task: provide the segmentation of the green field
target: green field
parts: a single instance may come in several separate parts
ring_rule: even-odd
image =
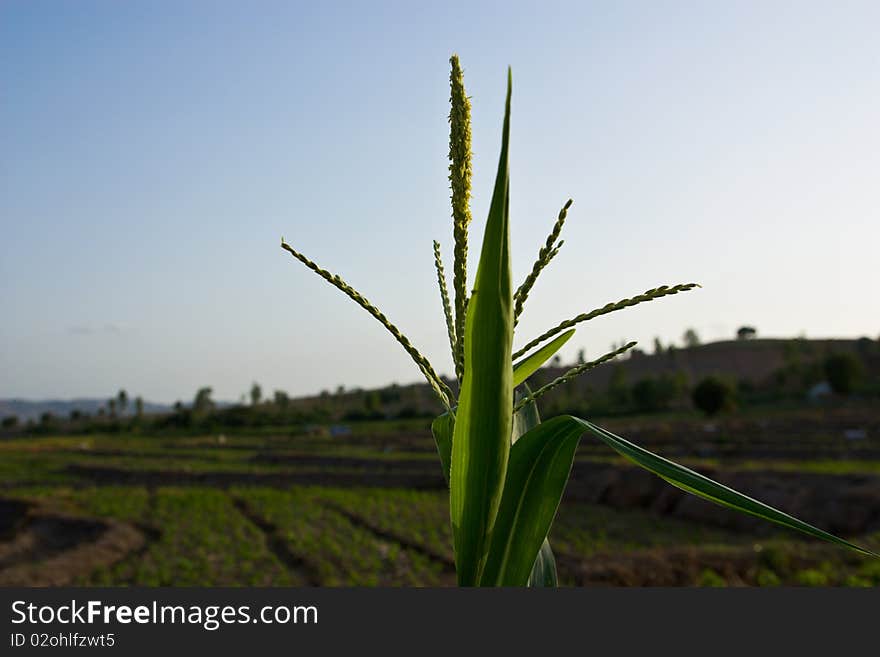
[[[355,425],[347,436],[310,435],[291,430],[254,435],[203,436],[67,435],[0,440],[0,584],[148,585],[446,586],[455,583],[447,498],[430,434],[422,423]],[[581,585],[880,585],[880,562],[732,516],[727,512],[674,496],[674,490],[591,444],[583,444],[551,536],[562,584]],[[880,547],[880,457],[875,435],[852,446],[835,429],[807,423],[784,442],[737,425],[701,433],[701,424],[688,425],[691,436],[679,444],[669,432],[687,437],[688,432],[659,421],[640,420],[640,427],[630,427],[646,444],[721,477],[737,478],[744,488],[777,497],[770,500],[782,508],[800,502],[813,517],[808,519],[875,548]]]

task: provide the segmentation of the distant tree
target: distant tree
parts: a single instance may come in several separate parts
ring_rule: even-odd
[[[757,334],[757,330],[751,326],[741,326],[737,331],[737,340],[746,340],[755,339]]]
[[[862,364],[854,355],[846,353],[839,353],[828,356],[824,362],[824,371],[829,384],[834,392],[843,395],[848,395],[854,390],[862,375]]]
[[[70,412],[69,417],[72,422],[79,422],[82,418],[82,412],[78,409],[72,409]]]
[[[277,407],[281,409],[286,409],[289,404],[289,396],[285,391],[281,390],[274,390],[274,402]]]
[[[653,378],[643,378],[636,382],[632,388],[632,395],[633,401],[638,410],[648,412],[659,410],[662,407],[659,400],[660,394],[657,380]]]
[[[627,406],[630,399],[630,390],[627,382],[626,371],[622,366],[618,365],[613,369],[608,386],[608,396],[612,404],[618,408]]]
[[[342,396],[345,394],[346,390],[344,385],[339,385],[336,390],[336,396]]]
[[[262,398],[262,389],[258,383],[254,382],[251,388],[250,393],[251,406],[257,406],[260,402]]]
[[[552,366],[557,368],[561,366],[561,357],[557,354],[552,358],[551,363]]]
[[[175,412],[175,413],[179,414],[183,412],[184,408],[183,403],[179,400],[177,401],[176,401],[173,407]]]
[[[117,403],[115,398],[109,398],[107,406],[108,406],[109,414],[111,418],[116,418],[116,407]]]
[[[366,393],[364,405],[367,413],[379,413],[382,409],[382,401],[380,392],[376,390]]]
[[[697,333],[693,328],[688,328],[685,332],[683,336],[683,341],[686,348],[691,348],[699,346],[701,344],[700,339]]]
[[[662,354],[664,349],[659,337],[655,337],[653,342],[654,346],[654,355],[658,355]]]
[[[393,382],[391,385],[380,390],[379,393],[380,400],[382,405],[392,404],[400,401],[402,397],[400,386]]]
[[[52,412],[47,411],[40,414],[40,425],[44,427],[48,427],[52,422],[54,418]]]
[[[101,418],[105,417],[106,413],[106,409],[102,406],[98,408],[96,413],[99,418]]]
[[[120,389],[117,395],[117,400],[119,409],[121,415],[124,415],[127,408],[128,402],[128,394],[124,389]]]
[[[711,376],[702,380],[694,389],[692,393],[692,399],[696,407],[707,415],[712,416],[724,410],[731,410],[735,405],[735,390],[729,383],[715,376]]]
[[[667,409],[678,394],[680,386],[677,376],[664,375],[656,378],[652,377],[641,379],[634,384],[631,391],[633,401],[637,409],[644,412],[654,412]]]
[[[2,420],[2,428],[7,429],[12,429],[17,426],[19,421],[17,415],[11,415],[5,416]]]
[[[585,349],[581,348],[578,352],[577,357],[577,362],[578,364],[582,364],[586,363],[586,353]]]
[[[193,412],[197,415],[207,415],[214,409],[214,403],[211,398],[212,391],[212,387],[203,387],[198,390],[194,399],[193,408]]]
[[[142,419],[144,414],[144,402],[142,396],[135,397],[135,414],[138,419]]]
[[[399,419],[409,419],[416,418],[424,416],[424,412],[419,411],[419,409],[412,405],[407,404],[401,408],[396,417]]]

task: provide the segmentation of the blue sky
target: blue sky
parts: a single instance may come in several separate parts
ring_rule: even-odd
[[[741,324],[753,324],[762,336],[878,336],[880,316],[876,298],[880,155],[878,3],[738,2],[409,3],[71,2],[7,0],[0,4],[0,303],[0,397],[107,396],[121,387],[155,401],[190,399],[199,386],[211,385],[219,399],[237,399],[254,382],[295,393],[419,380],[414,366],[380,325],[278,248],[280,237],[351,282],[386,312],[444,372],[452,372],[430,251],[436,237],[451,254],[447,172],[448,57],[459,52],[473,104],[475,166],[472,243],[480,242],[499,148],[506,66],[512,66],[511,217],[515,280],[525,276],[562,203],[573,198],[562,251],[536,285],[518,328],[518,344],[575,314],[665,283],[700,281],[704,288],[584,324],[562,356],[572,360],[580,347],[595,357],[620,340],[675,341],[691,326],[706,340],[730,337]]]

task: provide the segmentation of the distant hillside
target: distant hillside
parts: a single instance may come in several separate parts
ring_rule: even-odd
[[[748,384],[755,389],[779,386],[779,378],[800,381],[794,395],[804,395],[804,379],[810,385],[824,376],[820,364],[831,353],[857,353],[871,380],[880,381],[880,348],[876,342],[867,338],[812,340],[795,338],[791,339],[759,339],[720,341],[688,348],[670,347],[651,355],[634,348],[627,356],[603,365],[550,392],[544,400],[545,408],[558,411],[583,403],[596,404],[596,394],[606,394],[615,371],[628,387],[642,380],[671,375],[682,382],[678,400],[685,405],[690,405],[688,389],[709,375],[719,375],[737,384]],[[443,411],[426,383],[401,385],[395,384],[371,390],[341,388],[335,392],[325,391],[318,395],[296,398],[284,395],[265,400],[255,407],[216,402],[214,419],[242,426],[255,426],[254,422],[273,423],[429,417]],[[89,399],[34,401],[14,399],[0,401],[0,418],[16,414],[20,421],[38,420],[45,411],[60,419],[67,419],[73,409],[92,416],[107,403],[105,399]],[[561,375],[574,364],[560,364],[539,369],[530,380],[534,388]],[[146,402],[144,410],[147,415],[173,414],[173,406]],[[599,353],[587,353],[586,359],[599,357]],[[457,387],[456,381],[446,380],[454,391]],[[133,412],[133,402],[129,402],[128,415]]]
[[[91,415],[95,415],[100,407],[106,408],[107,399],[83,398],[70,400],[42,400],[0,399],[0,418],[10,416],[17,416],[20,421],[38,420],[43,413],[48,412],[59,418],[69,417],[70,413],[75,410]],[[144,412],[149,414],[170,412],[172,406],[144,401]],[[130,415],[133,411],[134,403],[131,399],[127,411]]]
[[[736,388],[737,404],[742,406],[764,403],[792,402],[807,399],[814,387],[826,381],[825,360],[832,354],[853,354],[864,376],[858,376],[861,393],[876,395],[880,390],[880,344],[867,338],[814,340],[798,339],[754,339],[716,342],[687,348],[668,348],[654,354],[633,350],[627,356],[605,364],[548,393],[542,400],[542,407],[549,413],[590,413],[611,415],[662,410],[684,410],[692,407],[691,391],[706,377],[715,376],[726,380]],[[530,381],[534,390],[561,375],[572,365],[559,365],[538,371]]]
[[[711,375],[719,375],[735,381],[743,381],[758,385],[765,383],[779,370],[797,359],[805,363],[817,361],[832,353],[857,353],[859,341],[852,339],[833,339],[819,340],[797,339],[750,339],[712,342],[694,347],[668,349],[659,354],[648,354],[635,348],[628,357],[605,364],[578,378],[576,386],[589,386],[595,389],[606,389],[615,369],[620,368],[624,370],[627,380],[631,383],[640,379],[681,372],[693,383]],[[556,368],[547,368],[546,373],[552,376],[560,374],[571,366],[567,365]],[[596,355],[587,354],[587,360]]]
[[[828,354],[842,352],[855,353],[860,351],[859,339],[834,339],[814,340],[795,338],[791,339],[758,339],[719,341],[689,348],[669,348],[658,354],[648,354],[635,348],[628,356],[602,365],[549,394],[547,402],[564,395],[586,398],[588,390],[605,392],[615,370],[623,370],[625,380],[631,385],[641,379],[669,375],[683,374],[688,384],[693,385],[708,375],[719,375],[734,382],[746,382],[758,387],[770,383],[779,371],[796,363],[805,364],[821,362]],[[376,390],[350,390],[340,393],[290,399],[290,406],[306,413],[322,407],[331,416],[339,418],[352,413],[356,414],[366,407],[378,410],[387,415],[396,415],[404,408],[411,412],[428,415],[442,411],[427,384],[411,384],[403,386],[394,385]],[[574,364],[568,363],[543,368],[533,376],[531,381],[536,387],[561,375]],[[587,353],[587,359],[596,358],[601,354]],[[447,381],[454,390],[458,387],[454,381]]]

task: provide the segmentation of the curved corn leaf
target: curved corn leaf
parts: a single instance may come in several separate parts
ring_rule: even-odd
[[[865,554],[876,557],[880,555],[838,537],[712,480],[707,477],[644,449],[587,421],[576,418],[572,418],[583,427],[629,460],[661,477],[671,484],[683,490],[720,505],[794,529],[811,536],[844,546]]]
[[[508,215],[509,195],[508,151],[510,118],[511,78],[509,71],[500,159],[475,281],[466,314],[464,348],[464,370],[452,441],[450,479],[450,512],[459,585],[477,585],[480,574],[494,526],[504,484],[510,446],[513,392],[511,355],[512,351],[513,317]]]
[[[485,586],[525,586],[535,566],[536,558],[546,538],[560,502],[572,465],[576,448],[584,428],[566,415],[543,422],[520,437],[511,449],[506,480],[489,551],[480,583]]]
[[[552,523],[572,464],[576,447],[583,432],[588,431],[630,460],[685,491],[721,505],[875,557],[880,555],[833,535],[642,448],[587,421],[569,416],[561,416],[541,424],[521,437],[511,450],[507,477],[490,550],[480,584],[519,586],[539,575],[536,555],[544,552],[543,543]]]
[[[558,579],[555,560],[549,541],[545,538],[534,564],[532,571],[529,577],[528,584],[529,587],[554,587],[558,586]]]
[[[532,587],[557,587],[557,574],[555,560],[549,541],[546,537],[536,558],[527,584]],[[514,414],[511,440],[513,445],[523,434],[540,424],[540,418],[535,400],[530,400]],[[527,397],[531,397],[532,393],[527,384],[523,384]],[[523,395],[517,394],[517,402],[521,399]]]
[[[575,333],[575,329],[572,329],[559,336],[551,342],[532,354],[514,365],[513,374],[513,385],[515,387],[521,384],[557,352]]]

